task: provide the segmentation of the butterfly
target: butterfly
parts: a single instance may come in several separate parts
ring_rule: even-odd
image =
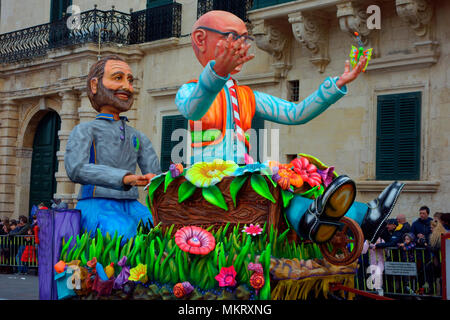
[[[373,48],[366,49],[366,51],[363,47],[363,44],[357,32],[354,33],[357,38],[358,43],[359,47],[358,48],[352,45],[351,51],[349,57],[350,55],[350,62],[353,68],[354,68],[359,61],[362,56],[365,56],[367,59],[366,63],[362,71],[365,72],[372,55]]]

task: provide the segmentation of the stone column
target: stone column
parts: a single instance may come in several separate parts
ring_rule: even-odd
[[[16,166],[17,173],[16,171],[15,201],[15,207],[14,216],[18,217],[19,215],[28,213],[29,208],[30,188],[31,172],[32,158],[33,148],[29,147],[17,147],[16,150],[17,168]]]
[[[57,153],[58,167],[58,171],[55,175],[57,183],[57,190],[55,196],[60,198],[69,204],[69,208],[73,207],[75,196],[76,198],[75,189],[75,184],[68,178],[64,164],[64,157],[67,144],[68,138],[72,130],[78,123],[79,118],[78,115],[78,107],[79,103],[78,94],[75,90],[68,89],[60,93],[62,100],[61,110],[60,114],[61,120],[61,127],[58,133],[60,144],[60,148]]]
[[[80,123],[86,122],[94,120],[97,114],[97,111],[93,108],[85,90],[80,93],[80,106],[78,110],[79,118]]]
[[[6,216],[10,217],[14,214],[15,196],[16,172],[16,147],[19,122],[19,115],[18,106],[13,100],[6,100],[0,104],[0,217]]]

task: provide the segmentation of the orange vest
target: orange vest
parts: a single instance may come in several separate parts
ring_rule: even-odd
[[[201,122],[201,127],[203,131],[211,129],[216,129],[221,130],[221,135],[219,138],[212,141],[205,141],[192,143],[192,148],[201,147],[218,144],[224,139],[226,130],[227,112],[227,104],[225,91],[225,87],[219,93],[206,113],[200,120],[196,121],[190,120],[190,130],[194,132],[195,123]],[[252,90],[246,86],[237,86],[237,93],[239,108],[239,113],[242,129],[244,132],[251,128],[252,120],[255,113],[255,98]],[[247,139],[245,139],[245,143],[248,149],[250,149],[250,145]],[[187,83],[196,82],[199,80],[192,80]]]

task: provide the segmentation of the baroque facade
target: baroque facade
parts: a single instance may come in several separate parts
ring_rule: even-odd
[[[312,93],[327,76],[340,76],[352,45],[357,45],[352,33],[359,32],[365,47],[372,47],[374,52],[366,73],[349,85],[349,93],[316,119],[302,126],[287,126],[264,122],[265,129],[278,129],[280,138],[278,159],[285,161],[300,152],[314,155],[326,163],[334,165],[340,174],[347,174],[357,182],[359,201],[371,201],[392,179],[385,179],[377,166],[382,165],[380,142],[382,129],[390,124],[380,117],[380,96],[392,96],[418,92],[420,97],[418,106],[417,167],[417,177],[403,181],[407,184],[393,214],[404,213],[410,220],[416,217],[420,205],[428,205],[432,211],[448,211],[447,195],[450,191],[450,129],[447,124],[450,119],[450,36],[447,19],[450,14],[450,2],[443,0],[402,0],[346,1],[342,0],[248,1],[179,0],[175,3],[161,5],[167,9],[161,23],[169,26],[167,34],[142,19],[151,15],[158,16],[160,7],[148,6],[145,0],[135,0],[124,4],[109,0],[94,9],[94,1],[87,0],[73,1],[81,10],[81,31],[64,33],[68,17],[57,27],[50,23],[50,1],[22,1],[5,0],[1,3],[0,32],[0,216],[16,217],[29,211],[33,147],[39,124],[48,113],[56,112],[60,120],[60,127],[57,132],[59,147],[56,153],[55,180],[55,194],[71,205],[75,205],[78,187],[69,180],[64,169],[64,152],[69,133],[79,123],[92,120],[96,114],[86,95],[86,77],[90,66],[96,61],[99,54],[117,53],[128,61],[136,77],[136,99],[133,109],[125,114],[133,125],[150,138],[158,155],[163,152],[163,124],[167,117],[179,115],[174,100],[178,88],[186,82],[199,76],[201,68],[192,51],[189,35],[193,23],[202,11],[220,7],[221,3],[239,3],[255,41],[253,48],[256,58],[249,62],[237,78],[241,84],[290,100],[295,89],[295,100],[302,100]],[[371,15],[366,10],[371,4],[380,8],[381,29],[369,29]],[[96,30],[92,22],[101,14],[112,23]],[[144,203],[145,194],[141,189],[141,199]],[[402,158],[402,163],[410,163]]]

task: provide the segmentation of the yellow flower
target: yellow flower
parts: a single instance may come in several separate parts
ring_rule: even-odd
[[[139,264],[137,267],[130,269],[130,275],[128,279],[128,280],[145,283],[148,281],[147,272],[147,265]]]
[[[216,184],[220,182],[224,177],[232,175],[238,166],[235,162],[231,161],[225,161],[221,159],[216,159],[211,162],[200,162],[196,163],[188,169],[186,173],[185,178],[193,184],[198,187],[208,187]]]

